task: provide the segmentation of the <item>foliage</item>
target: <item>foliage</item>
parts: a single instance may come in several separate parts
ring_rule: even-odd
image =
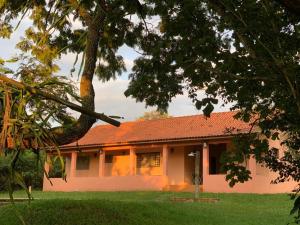
[[[139,117],[138,120],[147,120],[160,119],[169,118],[171,117],[168,113],[160,111],[151,111],[149,112],[145,112],[143,116]]]
[[[12,186],[14,191],[17,189],[22,188],[24,184],[26,187],[31,186],[36,189],[41,189],[43,180],[44,171],[43,166],[44,158],[44,154],[41,152],[34,153],[30,151],[20,152],[20,155],[15,163],[15,168],[14,172],[24,179],[21,185],[17,182],[21,182],[13,178],[12,183],[13,184],[9,184],[10,180],[8,179],[8,175],[11,168],[9,162],[11,157],[10,153],[9,155],[0,157],[0,184],[1,182],[0,190],[4,190],[8,191],[10,185]]]
[[[53,156],[49,158],[51,159],[50,160],[49,165],[50,166],[49,171],[49,178],[61,178],[65,179],[66,177],[65,168],[64,166],[66,162],[65,163],[65,158],[62,156]]]
[[[17,206],[27,222],[32,225],[40,224],[47,225],[58,225],[99,224],[103,225],[112,224],[120,225],[137,224],[173,225],[177,224],[192,225],[198,224],[213,225],[230,225],[234,224],[245,225],[266,225],[266,224],[279,225],[286,224],[293,219],[287,214],[291,203],[286,195],[225,194],[200,193],[205,198],[220,198],[219,202],[215,204],[209,203],[176,203],[170,202],[170,198],[175,197],[193,197],[193,193],[149,192],[75,192],[71,193],[55,192],[33,192],[34,197],[38,200],[33,200],[29,208],[24,204],[17,204]],[[11,206],[0,206],[0,224],[10,225],[19,224],[17,220],[13,218],[13,211]],[[19,192],[15,195],[22,197]]]
[[[250,123],[260,129],[258,133],[249,134],[244,140],[247,145],[243,144],[243,148],[237,148],[235,156],[228,157],[227,169],[229,173],[227,179],[231,180],[231,186],[240,181],[245,181],[251,178],[250,173],[235,162],[246,159],[254,154],[260,162],[264,161],[265,165],[274,171],[279,172],[279,178],[274,182],[283,182],[291,179],[300,182],[299,164],[300,134],[300,66],[299,62],[300,32],[300,14],[294,14],[278,1],[251,0],[239,1],[225,0],[187,1],[183,2],[174,0],[167,3],[163,1],[153,1],[154,6],[152,12],[160,16],[160,31],[146,38],[141,42],[142,56],[136,60],[131,79],[126,95],[135,97],[138,101],[145,101],[150,107],[155,105],[164,110],[175,95],[181,94],[186,90],[198,109],[203,109],[204,114],[209,116],[220,97],[225,103],[229,102],[233,104],[232,110],[238,110],[236,117]],[[268,139],[279,140],[288,149],[283,158],[277,159],[276,150],[269,147]],[[205,90],[206,98],[200,100],[197,93],[201,90]]]
[[[5,174],[9,179],[9,185],[18,180],[18,184],[25,187],[24,182],[21,178],[25,174],[26,168],[22,172],[18,172],[17,165],[21,155],[28,151],[36,153],[42,149],[59,152],[56,146],[71,143],[82,137],[91,127],[98,118],[105,118],[112,122],[116,122],[102,114],[95,115],[94,91],[92,81],[95,74],[104,81],[121,74],[125,69],[123,59],[117,52],[119,48],[125,44],[132,47],[143,34],[145,27],[140,3],[136,1],[84,1],[68,0],[60,1],[56,0],[44,1],[29,0],[25,1],[16,1],[2,0],[0,4],[0,38],[11,38],[12,33],[21,26],[24,18],[28,18],[31,22],[16,47],[19,51],[18,55],[10,59],[0,59],[0,122],[1,126],[0,145],[0,153],[3,157]],[[81,78],[79,95],[73,83],[65,76],[60,75],[58,61],[63,55],[69,53],[77,55],[75,63],[71,73],[75,71],[76,64],[80,55],[82,57],[78,71]],[[82,113],[78,119],[73,118],[67,111],[68,106]],[[82,106],[74,105],[71,100]],[[13,189],[9,188],[11,195]],[[138,16],[134,20],[132,16]]]

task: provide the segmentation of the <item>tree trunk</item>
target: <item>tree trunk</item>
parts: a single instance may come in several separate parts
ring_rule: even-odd
[[[82,99],[82,107],[83,107],[91,111],[95,110],[94,96],[95,96],[94,90],[92,82],[96,65],[98,45],[99,43],[102,25],[105,18],[105,14],[99,6],[96,14],[92,21],[89,23],[86,41],[85,56],[85,60],[84,69],[81,77],[80,88],[80,96]],[[69,127],[58,127],[53,129],[52,132],[55,138],[58,145],[62,145],[70,143],[75,141],[79,139],[84,136],[96,121],[94,117],[89,116],[85,114],[81,114],[77,122],[73,126]]]

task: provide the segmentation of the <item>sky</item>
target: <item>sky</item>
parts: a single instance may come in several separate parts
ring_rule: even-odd
[[[107,115],[115,115],[124,117],[123,121],[129,121],[134,120],[141,116],[146,112],[156,110],[152,107],[146,107],[144,103],[136,102],[136,100],[130,97],[126,98],[124,93],[129,83],[128,76],[134,63],[134,60],[139,56],[136,52],[127,46],[123,46],[119,51],[119,54],[123,56],[127,71],[115,80],[111,80],[102,84],[96,77],[93,81],[95,92],[95,100],[96,112],[103,113]],[[176,96],[172,101],[168,109],[169,116],[180,116],[202,114],[202,112],[196,109],[192,102],[186,94]],[[0,57],[6,59],[16,55],[17,51],[15,47],[16,44],[23,35],[26,28],[31,23],[26,17],[17,30],[13,34],[9,40],[5,39],[0,39]],[[61,70],[59,74],[68,76],[79,86],[79,82],[77,78],[77,72],[71,78],[70,71],[73,66],[75,55],[71,54],[67,54],[62,57],[58,64],[60,66]],[[215,112],[228,111],[231,105],[225,105],[224,107],[222,100],[219,100],[219,104],[215,106]],[[75,118],[80,114],[74,113]]]

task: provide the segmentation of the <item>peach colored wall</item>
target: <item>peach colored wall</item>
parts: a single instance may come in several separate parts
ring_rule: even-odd
[[[153,167],[149,168],[149,167],[136,168],[136,174],[139,175],[146,175],[157,176],[161,176],[162,174],[162,168],[161,166],[159,167]]]
[[[169,156],[168,171],[169,185],[177,185],[184,184],[184,147],[174,147],[173,150],[169,149]]]
[[[150,170],[146,168],[139,170],[135,170],[136,163],[134,162],[133,175],[130,175],[130,158],[128,154],[116,158],[115,165],[118,167],[122,167],[122,173],[113,173],[111,174],[123,176],[113,176],[101,177],[99,170],[99,158],[91,154],[91,166],[88,174],[83,177],[73,177],[67,176],[67,183],[58,178],[52,178],[53,186],[51,186],[48,180],[44,178],[44,185],[43,189],[46,191],[111,191],[156,190],[167,190],[168,185],[174,185],[183,186],[191,183],[191,179],[186,177],[192,175],[187,173],[187,168],[192,169],[191,165],[194,159],[193,157],[185,157],[185,148],[183,145],[179,146],[173,146],[174,150],[172,153],[168,146],[167,172],[167,176],[163,176],[162,167],[163,160],[162,157],[162,147],[152,148],[135,149],[135,152],[161,152],[161,166]],[[290,192],[295,186],[296,182],[289,182],[278,184],[270,184],[271,180],[276,178],[276,174],[271,172],[255,162],[252,157],[247,164],[252,173],[253,179],[242,184],[237,184],[231,189],[225,179],[225,175],[209,175],[209,150],[204,148],[202,152],[202,156],[203,190],[206,192],[229,192],[252,193],[275,193]],[[278,141],[271,141],[272,146],[280,147],[280,155],[282,156],[284,149],[280,146]],[[70,171],[71,161],[67,158],[66,163],[67,175]],[[119,172],[120,168],[115,169]],[[211,140],[210,143],[216,143]],[[113,165],[110,170],[113,171]],[[79,176],[83,176],[82,172]],[[199,143],[194,144],[199,146]],[[143,174],[141,175],[134,175],[136,174]],[[75,173],[78,175],[78,171]]]
[[[261,164],[257,163],[256,166],[256,175],[266,176],[270,176],[271,171],[267,168],[265,167]]]
[[[99,162],[98,156],[94,156],[94,154],[88,154],[89,158],[90,156],[90,160],[89,169],[87,170],[76,170],[76,177],[93,177],[98,176],[99,165],[98,161]]]
[[[189,148],[185,148],[184,161],[184,179],[185,183],[190,184],[194,183],[193,182],[193,175],[195,171],[195,158],[193,157],[188,156],[188,155],[191,151],[191,149]]]
[[[203,184],[203,188],[204,192],[219,192],[254,193],[288,193],[292,191],[296,186],[296,183],[292,182],[288,182],[277,184],[271,184],[272,177],[274,178],[277,176],[270,176],[268,177],[259,175],[255,176],[252,180],[242,183],[236,184],[233,188],[229,187],[228,183],[225,180],[225,176],[223,175],[210,175],[205,177],[205,180]]]
[[[261,167],[261,165],[257,164],[255,159],[251,157],[247,164],[248,169],[251,171],[251,175],[252,179],[244,183],[237,183],[232,189],[225,180],[225,175],[210,175],[208,172],[208,168],[205,169],[204,176],[203,190],[206,192],[226,192],[249,193],[288,193],[292,191],[296,187],[297,183],[295,182],[286,182],[278,184],[271,184],[272,180],[276,179],[277,175],[276,173],[272,172],[265,168]],[[281,153],[284,151],[280,145],[278,141],[272,141],[269,146],[279,147]],[[209,151],[204,151],[203,153],[204,161],[208,159],[209,155]],[[205,166],[208,167],[208,165]]]
[[[153,148],[149,149],[145,148],[146,149],[139,149],[134,152],[137,153],[145,153],[156,152],[160,152],[160,166],[158,167],[150,167],[152,168],[146,167],[137,168],[134,170],[136,171],[136,175],[156,176],[161,176],[162,174],[162,162],[163,164],[162,155],[162,150],[159,148]],[[134,163],[136,168],[136,162],[136,160]]]
[[[129,164],[130,166],[130,159],[129,155],[114,155],[113,158],[113,162],[111,163],[105,163],[105,176],[125,176],[129,175],[130,169]]]
[[[167,182],[167,177],[163,176],[112,176],[110,177],[89,177],[83,178],[79,177],[75,177],[67,180],[67,182],[63,181],[62,179],[56,178],[51,179],[53,186],[51,186],[50,182],[44,178],[43,191],[62,191],[66,192],[75,191],[124,191],[147,190],[162,190],[166,186]]]

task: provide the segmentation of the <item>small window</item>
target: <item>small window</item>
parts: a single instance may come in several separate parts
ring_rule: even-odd
[[[105,163],[113,163],[113,155],[105,155]]]
[[[137,156],[137,168],[148,167],[160,167],[160,153],[158,152],[154,152],[156,153],[138,153]]]
[[[90,161],[90,157],[88,156],[78,156],[77,159],[76,166],[76,170],[89,170]]]
[[[225,143],[221,143],[223,144],[210,144],[209,147],[209,174],[213,175],[214,174],[225,174],[225,171],[222,170],[222,166],[223,166],[221,162],[222,155],[226,152],[227,147]]]

